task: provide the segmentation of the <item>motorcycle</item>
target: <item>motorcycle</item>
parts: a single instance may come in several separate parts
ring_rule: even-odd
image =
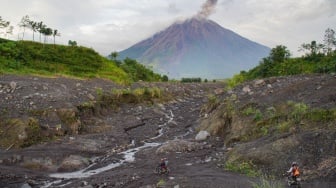
[[[156,168],[155,167],[154,173],[160,175],[164,174],[167,175],[170,173],[170,169],[168,167],[164,168],[159,164]]]
[[[287,182],[288,187],[295,188],[301,188],[301,179],[302,178],[298,177],[295,179],[294,180],[291,176],[287,176],[286,182]]]

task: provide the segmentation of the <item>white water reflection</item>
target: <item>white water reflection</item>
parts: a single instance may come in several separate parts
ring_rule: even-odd
[[[50,177],[62,179],[63,180],[57,180],[52,182],[48,182],[44,187],[43,185],[44,188],[52,186],[57,184],[61,184],[65,179],[73,179],[86,178],[99,173],[118,167],[127,162],[133,162],[135,159],[135,155],[139,150],[150,147],[156,147],[162,144],[160,143],[145,143],[144,145],[139,147],[130,149],[120,153],[120,154],[124,155],[122,160],[118,162],[109,164],[109,165],[99,168],[92,170],[88,170],[92,167],[98,163],[94,163],[90,165],[84,169],[78,171],[66,173],[56,173],[48,175],[50,176]],[[159,134],[151,139],[152,140],[156,139],[162,136],[163,134],[163,128],[173,121],[174,119],[174,115],[172,111],[170,109],[170,114],[165,114],[168,119],[164,124],[160,125],[159,126]],[[60,186],[64,186],[70,184],[70,182],[67,183],[62,185],[57,185]],[[133,139],[132,144],[135,144]]]
[[[67,179],[80,178],[84,178],[89,177],[93,175],[98,174],[105,171],[115,168],[121,165],[126,162],[133,162],[135,159],[134,155],[141,149],[149,147],[155,147],[160,145],[160,143],[145,143],[144,145],[136,148],[133,148],[123,152],[120,153],[123,154],[124,154],[124,159],[116,163],[112,163],[106,166],[97,169],[91,170],[87,170],[89,169],[97,163],[95,163],[91,164],[91,165],[84,169],[78,171],[67,173],[58,173],[50,174],[50,177],[57,178]]]

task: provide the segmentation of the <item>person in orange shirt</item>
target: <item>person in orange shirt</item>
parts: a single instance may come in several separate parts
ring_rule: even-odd
[[[296,162],[293,162],[291,167],[287,172],[288,174],[289,172],[291,176],[294,181],[297,182],[297,178],[299,177],[300,173],[298,165]]]

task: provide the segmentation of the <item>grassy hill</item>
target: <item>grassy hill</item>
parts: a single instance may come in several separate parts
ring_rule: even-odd
[[[296,75],[303,74],[312,74],[317,73],[321,74],[336,73],[336,51],[327,54],[319,53],[315,53],[307,54],[303,57],[291,58],[290,53],[285,46],[279,45],[271,50],[269,56],[262,59],[259,65],[248,71],[243,71],[235,76],[229,80],[229,85],[231,88],[237,85],[246,81],[263,78],[282,76]]]
[[[45,44],[29,41],[13,41],[0,38],[0,73],[27,74],[34,74],[52,76],[58,75],[83,78],[102,78],[109,79],[118,83],[127,83],[141,79],[134,76],[134,72],[140,67],[137,62],[133,60],[134,69],[130,70],[128,62],[117,64],[113,61],[101,56],[92,49],[80,46],[69,46],[49,44]],[[147,74],[145,78],[149,78],[144,81],[157,81],[161,79],[161,76],[154,73],[144,67],[141,67],[142,74]]]

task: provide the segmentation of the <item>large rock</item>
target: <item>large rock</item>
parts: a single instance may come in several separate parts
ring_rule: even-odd
[[[59,168],[58,167],[58,171],[64,172],[68,172],[78,170],[87,166],[88,164],[89,166],[89,161],[88,159],[81,156],[75,155],[70,155],[70,156],[64,159],[61,164]]]
[[[185,140],[181,140],[177,139],[179,140],[172,140],[167,142],[160,147],[156,150],[156,154],[166,153],[175,152],[188,152],[197,150],[203,148],[203,145],[199,143],[187,141]]]
[[[205,140],[210,136],[209,132],[205,131],[201,131],[196,135],[195,140],[198,141],[204,141]]]

